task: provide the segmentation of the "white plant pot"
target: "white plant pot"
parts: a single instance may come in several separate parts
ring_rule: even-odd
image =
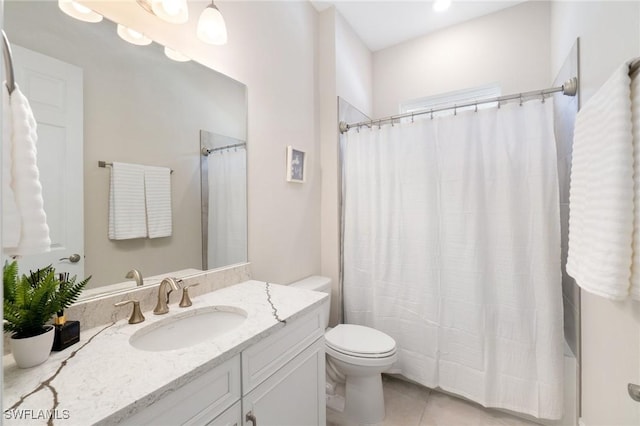
[[[48,326],[49,330],[42,334],[32,337],[16,339],[11,337],[11,346],[12,354],[19,368],[29,368],[41,364],[48,359],[50,353],[52,348],[54,337],[54,326]]]

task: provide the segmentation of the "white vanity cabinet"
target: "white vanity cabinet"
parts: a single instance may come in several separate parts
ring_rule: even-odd
[[[325,394],[325,362],[323,313],[321,309],[317,309],[303,317],[288,324],[273,335],[257,343],[242,353],[242,367],[243,391],[242,404],[244,425],[249,426],[299,426],[326,425]]]
[[[325,374],[324,325],[322,318],[322,309],[317,308],[299,318],[290,321],[274,333],[252,345],[234,357],[158,400],[148,407],[125,420],[122,425],[162,425],[253,426],[257,424],[261,426],[324,426],[326,422],[325,401]]]

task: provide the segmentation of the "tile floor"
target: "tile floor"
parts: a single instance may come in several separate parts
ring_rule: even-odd
[[[388,376],[383,375],[386,417],[381,426],[490,426],[540,426],[539,424],[516,417],[500,411],[485,408],[475,403],[457,398]],[[327,410],[327,426],[355,426],[341,419],[341,415]]]

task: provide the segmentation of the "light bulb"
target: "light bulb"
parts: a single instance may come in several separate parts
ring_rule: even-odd
[[[212,3],[202,12],[199,18],[197,28],[197,34],[201,41],[209,44],[218,45],[226,44],[227,40],[227,33],[225,21],[222,15],[216,6]]]
[[[75,1],[71,0],[58,0],[58,5],[61,11],[70,16],[76,19],[86,22],[96,23],[102,21],[103,17],[99,14],[93,11],[87,7]]]
[[[148,45],[153,41],[143,34],[139,32],[124,26],[118,23],[117,28],[117,34],[124,40],[132,44],[141,46]]]
[[[190,58],[186,56],[181,53],[169,48],[165,46],[164,48],[164,52],[167,57],[175,61],[180,62],[185,62],[190,61]]]
[[[433,5],[433,10],[437,12],[441,12],[446,10],[450,7],[451,3],[451,0],[436,0]]]
[[[166,22],[180,24],[188,22],[188,9],[186,0],[151,0],[151,6],[152,12],[161,19]]]

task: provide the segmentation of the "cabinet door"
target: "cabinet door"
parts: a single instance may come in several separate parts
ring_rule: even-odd
[[[316,341],[243,398],[243,415],[244,425],[251,426],[257,424],[261,426],[324,426],[326,422],[325,393],[325,366],[324,337]],[[254,423],[250,419],[251,415],[255,419]]]
[[[190,382],[174,390],[165,392],[162,397],[150,405],[119,423],[124,426],[138,426],[147,425],[158,426],[163,425],[172,426],[176,425],[201,426],[206,424],[224,411],[241,397],[240,385],[240,356],[238,355],[194,379]]]
[[[224,412],[217,417],[205,426],[241,426],[242,424],[241,414],[242,414],[241,406],[241,402],[238,401]]]

